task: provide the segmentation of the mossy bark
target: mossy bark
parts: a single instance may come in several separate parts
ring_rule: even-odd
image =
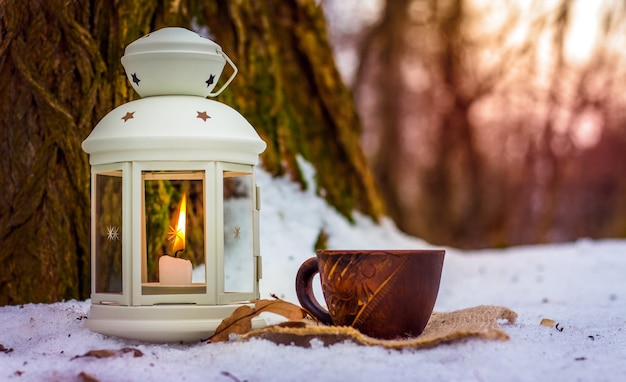
[[[144,0],[122,1],[50,0],[40,2],[0,0],[0,190],[0,305],[89,297],[90,287],[90,228],[89,169],[88,158],[81,148],[81,143],[100,119],[113,108],[136,97],[126,80],[120,59],[127,44],[155,29],[167,26],[208,26],[211,36],[238,65],[241,74],[219,99],[240,111],[257,129],[269,146],[261,159],[263,167],[275,175],[287,174],[307,188],[295,159],[300,155],[313,164],[317,171],[318,191],[347,218],[355,208],[375,218],[382,212],[382,205],[359,145],[360,125],[351,96],[336,70],[327,39],[322,11],[313,0],[233,1],[188,1]]]

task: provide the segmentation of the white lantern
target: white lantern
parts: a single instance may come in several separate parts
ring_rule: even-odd
[[[183,28],[164,28],[138,39],[127,47],[122,62],[133,86],[144,98],[121,105],[106,115],[97,125],[82,146],[89,155],[92,171],[91,264],[92,274],[91,310],[86,326],[96,332],[134,339],[165,342],[201,340],[210,336],[221,321],[241,305],[259,297],[258,282],[261,276],[261,259],[259,251],[259,190],[256,185],[254,167],[266,145],[243,116],[227,105],[205,98],[219,94],[238,73],[234,65],[217,44]],[[212,92],[227,61],[234,72],[218,91]],[[253,321],[253,327],[264,326],[264,321],[258,318]]]

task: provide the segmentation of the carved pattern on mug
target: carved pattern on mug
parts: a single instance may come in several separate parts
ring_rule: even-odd
[[[399,256],[381,251],[374,256],[361,256],[354,254],[330,257],[324,264],[325,279],[322,283],[322,288],[327,299],[328,309],[332,317],[338,318],[340,322],[335,323],[341,325],[353,325],[365,313],[372,308],[371,304],[377,297],[393,279],[398,271],[402,268],[406,260],[406,256]],[[339,316],[342,311],[344,316]]]
[[[408,257],[404,256],[395,260],[402,261],[395,268],[395,270],[380,285],[368,303],[362,306],[359,312],[353,321],[352,325],[357,327],[366,322],[371,313],[375,310],[377,306],[392,289],[398,278],[396,275],[404,268],[408,261],[407,262]]]

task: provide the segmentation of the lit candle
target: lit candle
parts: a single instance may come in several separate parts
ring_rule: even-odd
[[[175,256],[164,255],[159,258],[159,283],[162,285],[190,285],[192,282],[192,265],[190,261],[185,259],[177,258],[178,253],[185,250],[186,209],[186,193],[181,200],[176,228],[171,230],[173,245],[172,250]]]

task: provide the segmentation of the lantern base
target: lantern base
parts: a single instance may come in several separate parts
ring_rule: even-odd
[[[196,305],[163,305],[141,306],[99,305],[93,304],[91,308],[89,317],[85,324],[88,329],[102,334],[137,340],[152,342],[195,342],[208,339],[214,332],[223,319],[231,315],[234,310],[245,305],[253,307],[253,304],[237,304],[212,306]],[[257,316],[252,319],[252,329],[260,328],[266,325],[265,320]]]

